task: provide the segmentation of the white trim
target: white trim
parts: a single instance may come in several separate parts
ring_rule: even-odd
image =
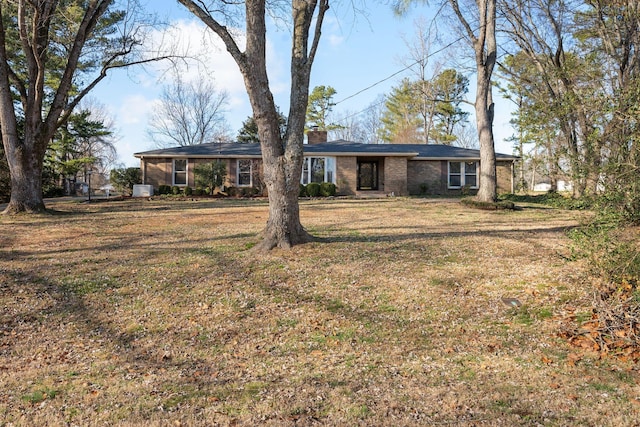
[[[172,159],[172,186],[186,187],[188,184],[188,176],[189,162],[187,158],[176,158]],[[185,175],[185,183],[181,184],[176,183],[176,174],[177,172],[186,174]],[[184,161],[185,163],[185,168],[184,172],[182,171],[176,171],[176,167],[175,165],[176,161]]]
[[[304,156],[303,161],[303,165],[301,174],[300,183],[304,185],[314,182],[311,180],[313,173],[310,166],[311,159],[324,159],[324,171],[323,182],[330,182],[335,184],[336,178],[337,161],[335,157],[331,156],[313,155],[308,156]],[[309,161],[309,167],[305,170],[305,166]],[[305,178],[305,171],[307,175]]]
[[[447,189],[460,189],[466,187],[466,175],[472,175],[470,174],[466,174],[466,163],[475,163],[476,167],[475,174],[475,185],[468,187],[474,189],[478,189],[479,179],[479,161],[475,160],[466,160],[468,161],[460,160],[460,161],[456,159],[455,161],[451,161],[451,160],[447,162]],[[455,163],[460,165],[460,170],[459,174],[460,178],[460,185],[458,186],[451,185],[451,163]],[[458,173],[455,174],[458,175]]]
[[[244,187],[248,188],[253,187],[253,170],[254,164],[253,159],[243,158],[238,158],[236,161],[236,183],[238,187]],[[250,166],[249,171],[249,185],[244,184],[240,185],[240,162],[242,161],[248,161]]]

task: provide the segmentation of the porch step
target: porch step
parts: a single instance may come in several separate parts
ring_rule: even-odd
[[[356,197],[359,198],[386,198],[387,196],[386,192],[380,191],[357,191],[356,193]]]

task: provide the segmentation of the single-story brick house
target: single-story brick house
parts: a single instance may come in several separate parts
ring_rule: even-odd
[[[338,195],[392,194],[400,196],[425,194],[452,195],[476,189],[481,178],[479,174],[479,150],[442,145],[422,144],[362,144],[341,140],[326,142],[326,131],[311,131],[308,135],[308,143],[303,146],[305,160],[300,183],[321,182],[336,183]],[[261,149],[258,143],[211,143],[205,144],[148,151],[133,154],[141,161],[143,184],[150,185],[157,189],[159,185],[184,186],[195,187],[194,169],[198,164],[220,160],[226,162],[226,186],[243,187],[255,187],[259,179],[261,166]],[[504,154],[496,154],[498,193],[508,193],[514,191],[514,164],[518,157]]]

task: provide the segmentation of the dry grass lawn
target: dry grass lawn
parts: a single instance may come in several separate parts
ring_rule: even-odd
[[[512,212],[490,212],[466,209],[457,200],[398,199],[301,201],[302,222],[320,241],[293,249],[258,255],[250,250],[266,220],[267,202],[243,200],[135,200],[92,203],[52,202],[53,215],[0,217],[0,426],[76,425],[167,426],[316,426],[504,425],[509,426],[640,426],[640,390],[638,366],[573,348],[557,335],[564,321],[587,318],[593,287],[583,264],[569,260],[570,244],[564,231],[578,223],[583,213],[533,206]],[[520,299],[522,307],[510,308],[501,302],[502,296]]]

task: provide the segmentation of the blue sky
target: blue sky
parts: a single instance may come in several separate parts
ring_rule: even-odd
[[[337,113],[344,111],[357,112],[364,110],[381,94],[386,93],[404,77],[412,76],[412,70],[407,70],[389,78],[407,65],[408,50],[405,40],[412,40],[416,33],[415,21],[430,19],[431,11],[425,6],[416,7],[405,17],[396,17],[389,6],[372,3],[365,14],[354,14],[352,10],[333,5],[324,23],[321,44],[313,67],[310,89],[318,85],[332,86],[338,91],[334,99],[339,104],[333,109]],[[167,65],[153,65],[144,69],[116,70],[95,89],[91,96],[105,107],[114,120],[118,138],[117,147],[120,163],[129,166],[138,166],[138,161],[132,153],[155,148],[145,133],[149,117],[168,78]],[[181,39],[184,47],[188,45],[190,51],[196,51],[202,62],[182,71],[187,78],[213,78],[215,85],[230,94],[226,117],[234,137],[244,120],[252,114],[239,71],[230,56],[222,47],[222,43],[180,4],[174,0],[149,1],[147,7],[177,26],[176,32],[168,37],[173,40]],[[286,28],[268,33],[269,45],[268,60],[271,88],[277,103],[285,113],[288,107],[290,38]],[[512,144],[505,141],[513,132],[508,124],[510,118],[507,103],[498,99],[495,92],[497,106],[495,124],[496,152],[512,153]],[[433,58],[433,63],[451,60],[460,62],[471,55],[470,48],[461,43],[444,53],[445,57]],[[475,77],[470,75],[469,101],[473,102]]]

